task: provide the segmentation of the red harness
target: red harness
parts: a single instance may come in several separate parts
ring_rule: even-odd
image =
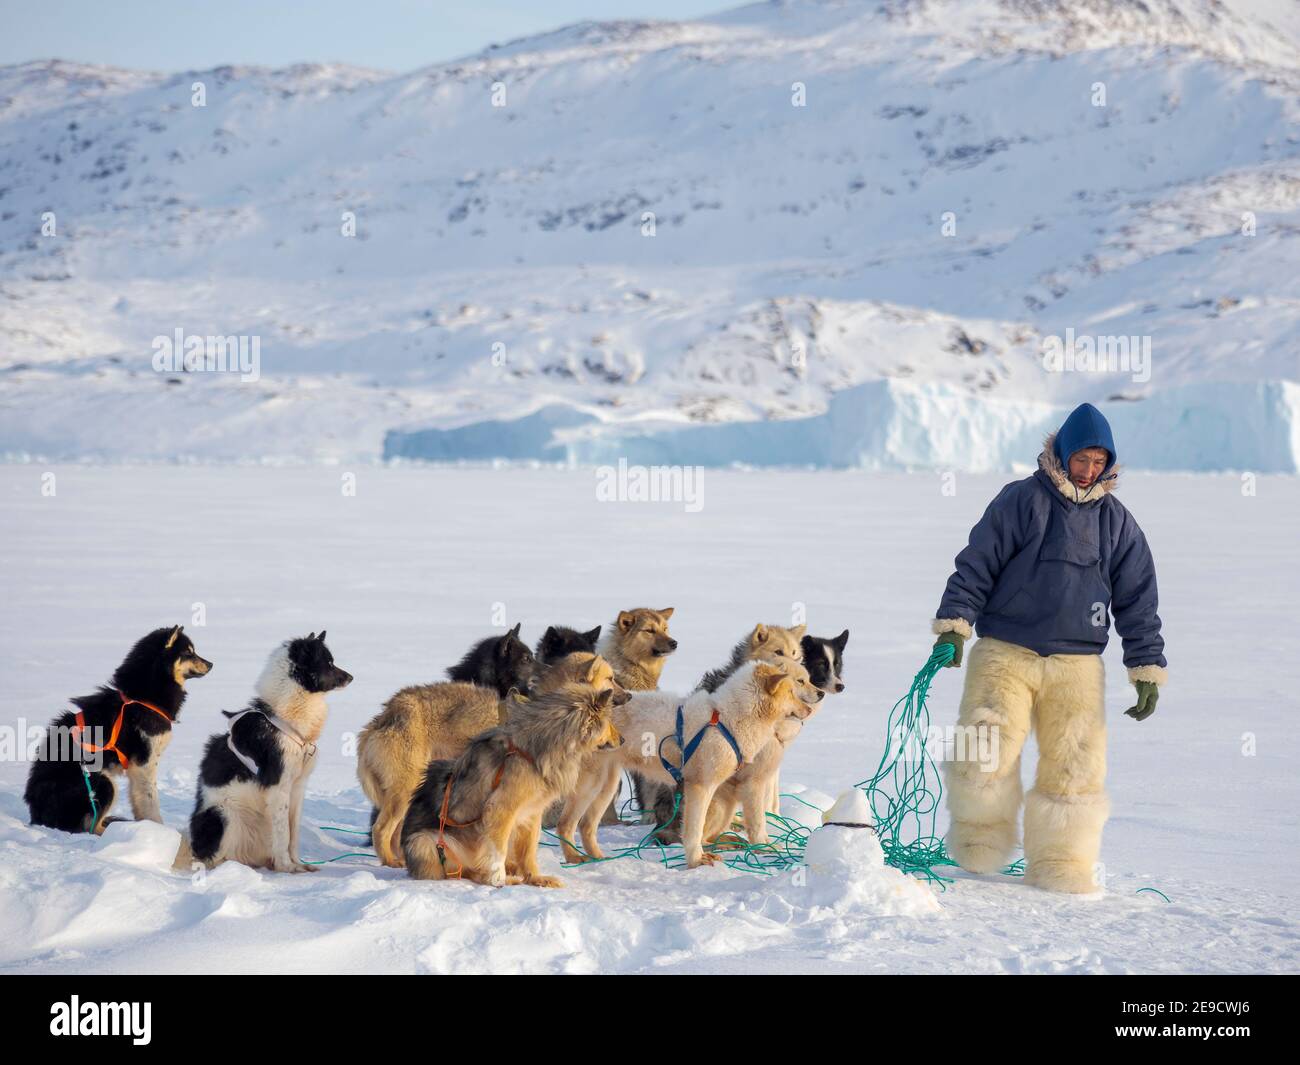
[[[164,711],[151,703],[129,698],[119,690],[121,702],[118,713],[111,730],[108,742],[103,745],[97,745],[84,741],[81,737],[86,727],[83,710],[78,710],[75,715],[76,723],[72,731],[73,739],[84,750],[92,753],[111,752],[116,755],[123,770],[128,767],[128,760],[124,753],[116,746],[123,723],[126,706],[134,704],[143,706],[162,717],[170,726],[174,724],[173,719]]]
[[[452,790],[455,780],[455,776],[450,776],[445,789],[439,817],[439,833],[436,847],[440,862],[445,871],[448,850],[445,835],[446,827],[459,828],[469,827],[481,820],[482,814],[468,822],[460,823],[449,820],[449,808]],[[517,755],[522,757],[535,767],[536,763],[532,756],[517,747],[512,740],[507,740],[507,755],[498,768],[492,782],[492,791],[497,790],[503,777],[507,758]],[[447,874],[447,878],[460,878],[463,873],[463,864],[456,862],[457,868],[455,873]]]

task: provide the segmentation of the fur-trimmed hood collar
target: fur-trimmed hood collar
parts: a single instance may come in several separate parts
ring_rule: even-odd
[[[1056,433],[1052,432],[1045,437],[1043,449],[1038,458],[1038,467],[1065,498],[1072,503],[1083,504],[1103,498],[1107,494],[1118,489],[1119,464],[1114,464],[1091,488],[1081,491],[1070,480],[1067,472],[1056,455],[1055,448]]]

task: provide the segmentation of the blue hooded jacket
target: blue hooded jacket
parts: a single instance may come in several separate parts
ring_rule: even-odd
[[[958,555],[935,618],[964,620],[979,634],[1021,645],[1040,654],[1100,654],[1107,646],[1111,613],[1124,645],[1124,664],[1130,668],[1151,665],[1165,667],[1154,563],[1144,535],[1129,511],[1111,493],[1117,480],[1117,453],[1109,424],[1099,410],[1086,402],[1075,409],[1056,434],[1048,437],[1035,474],[1004,487],[971,532],[968,545]],[[1104,447],[1110,459],[1101,477],[1088,490],[1080,490],[1068,478],[1068,457],[1087,447]]]

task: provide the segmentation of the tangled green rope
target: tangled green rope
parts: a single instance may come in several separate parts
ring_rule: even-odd
[[[873,811],[873,818],[886,863],[907,873],[920,876],[942,887],[951,881],[935,873],[936,866],[955,865],[936,830],[936,818],[942,794],[942,785],[937,767],[927,745],[931,720],[926,700],[935,675],[950,662],[955,650],[949,644],[938,644],[913,680],[908,692],[892,707],[887,724],[886,746],[874,776],[855,785],[865,793]]]

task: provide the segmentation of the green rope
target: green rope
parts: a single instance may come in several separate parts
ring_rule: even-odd
[[[948,664],[955,652],[951,644],[937,644],[905,694],[891,710],[888,721],[886,747],[874,776],[856,785],[868,796],[886,864],[924,879],[943,890],[953,880],[936,872],[938,866],[957,866],[937,832],[936,821],[943,790],[939,770],[927,746],[931,720],[927,703],[928,692],[936,674]],[[1024,859],[1020,859],[1004,868],[1003,875],[1024,876]]]
[[[327,864],[351,857],[368,858],[372,859],[376,857],[374,853],[358,852],[349,852],[329,858],[316,860],[306,859],[301,859],[302,863],[306,865],[318,865]]]
[[[331,858],[315,860],[302,859],[303,864],[310,865],[318,865],[327,864],[350,857],[369,858],[373,859],[377,857],[374,853],[364,852],[348,852]],[[318,827],[323,830],[368,837],[371,832],[337,826],[323,825]]]
[[[90,832],[94,833],[96,827],[99,819],[99,811],[96,799],[94,794],[89,772],[87,770],[84,765],[80,766],[87,790],[92,812],[92,818]]]
[[[930,725],[930,717],[926,701],[931,684],[939,670],[945,667],[955,652],[950,644],[938,644],[914,679],[907,693],[893,707],[888,718],[886,746],[874,776],[856,785],[868,798],[886,863],[907,873],[920,876],[942,887],[951,881],[933,871],[939,866],[956,864],[946,852],[935,824],[943,789],[936,764],[926,746]]]
[[[1166,903],[1170,903],[1171,901],[1164,893],[1157,889],[1150,887],[1143,887],[1145,888],[1137,889],[1136,893],[1151,892],[1160,896]]]

